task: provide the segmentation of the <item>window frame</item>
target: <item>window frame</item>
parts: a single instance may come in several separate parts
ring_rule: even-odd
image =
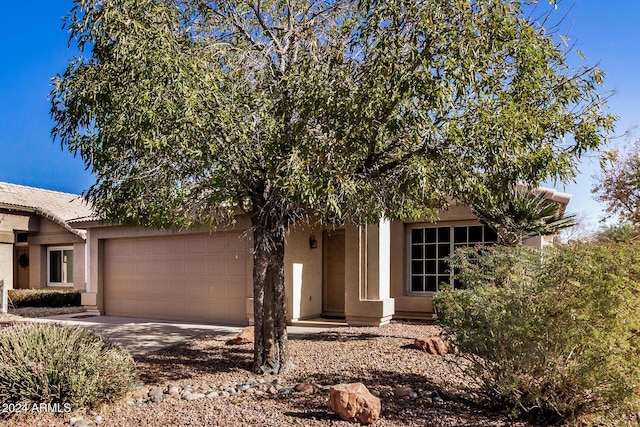
[[[446,224],[418,223],[406,224],[405,231],[405,250],[406,255],[404,264],[405,270],[405,291],[407,296],[432,296],[439,291],[442,276],[447,276],[449,285],[454,286],[453,273],[449,268],[446,273],[441,271],[445,257],[453,253],[456,248],[464,246],[484,246],[498,243],[499,239],[496,232],[488,226],[479,222],[466,222],[458,224],[452,223]],[[436,229],[429,234],[435,235],[435,241],[427,241],[427,231],[423,231],[422,241],[413,243],[413,231],[417,229],[425,230]],[[482,234],[480,239],[475,236],[470,236],[471,227],[482,227]],[[422,277],[422,291],[414,290],[413,284],[414,278]],[[448,229],[448,242],[441,242],[441,234],[440,229]],[[426,279],[430,277],[435,277],[435,290],[427,290],[430,286]],[[413,267],[414,261],[418,270],[420,261],[424,263],[421,272],[413,273]],[[440,256],[440,247],[446,244],[448,245],[447,255]],[[435,256],[428,256],[426,247],[433,245]],[[427,261],[435,266],[435,270],[428,272]],[[464,242],[460,241],[463,233],[457,230],[466,228]],[[417,246],[422,246],[422,250],[413,250]],[[422,257],[413,256],[422,252]],[[487,235],[488,229],[491,234]]]
[[[74,253],[73,246],[51,246],[47,248],[47,269],[46,271],[47,287],[74,287],[74,281],[73,272],[74,264]],[[62,278],[62,282],[57,282],[51,281],[51,252],[61,252],[60,263],[60,269]],[[67,251],[71,252],[72,256],[71,265],[71,281],[68,281],[68,273],[67,275],[68,268],[65,268],[64,253]]]

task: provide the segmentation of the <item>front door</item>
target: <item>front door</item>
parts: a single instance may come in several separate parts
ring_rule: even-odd
[[[345,234],[344,230],[336,230],[323,232],[323,315],[330,316],[341,317],[345,317]]]
[[[14,288],[19,289],[25,289],[29,288],[29,252],[28,247],[17,247],[14,254]]]

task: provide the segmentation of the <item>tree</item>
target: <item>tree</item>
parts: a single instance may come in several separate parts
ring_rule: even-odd
[[[64,74],[55,76],[51,98],[54,136],[72,153],[80,155],[97,180],[85,193],[99,214],[111,221],[157,227],[221,226],[233,220],[238,207],[250,217],[253,231],[255,340],[254,370],[279,373],[288,367],[283,264],[286,233],[295,223],[360,224],[384,218],[435,217],[437,208],[445,208],[449,195],[465,202],[509,188],[516,182],[536,184],[548,178],[571,179],[580,154],[599,145],[612,124],[597,90],[603,73],[594,67],[569,68],[562,48],[542,25],[524,16],[525,1],[487,0],[386,1],[324,0],[77,0],[66,21],[71,43],[90,55],[73,59]]]
[[[606,225],[594,236],[594,240],[599,242],[616,243],[631,242],[637,239],[640,235],[640,230],[637,224],[633,224],[628,222],[624,222],[618,224]]]
[[[627,221],[640,226],[640,141],[637,140],[624,149],[616,149],[605,152],[601,162],[601,173],[595,177],[597,182],[592,189],[596,199],[606,204],[606,212],[620,216],[623,223]]]
[[[556,234],[561,230],[577,225],[574,215],[565,216],[557,203],[547,201],[545,191],[534,194],[528,189],[517,188],[511,192],[495,195],[491,198],[475,202],[472,207],[479,219],[497,231],[502,243],[509,246],[521,245],[523,240],[535,236]]]

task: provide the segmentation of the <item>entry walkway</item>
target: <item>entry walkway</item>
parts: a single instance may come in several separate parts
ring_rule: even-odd
[[[44,322],[53,322],[71,326],[80,326],[98,333],[106,338],[128,350],[133,355],[139,355],[183,342],[190,339],[206,336],[211,336],[221,340],[226,340],[234,337],[244,327],[180,322],[168,322],[152,319],[148,319],[108,316],[95,316],[82,313],[66,314],[33,320]],[[303,335],[318,333],[326,330],[333,325],[314,325],[287,326],[287,331],[289,336],[293,338]]]

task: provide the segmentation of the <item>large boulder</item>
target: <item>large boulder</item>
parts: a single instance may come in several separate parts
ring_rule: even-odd
[[[449,345],[439,336],[430,336],[423,338],[416,338],[414,341],[414,346],[419,349],[427,353],[432,354],[443,355],[449,352]]]
[[[343,420],[351,422],[357,422],[363,424],[372,424],[379,418],[381,410],[381,404],[380,399],[371,394],[364,384],[360,383],[352,383],[350,384],[340,384],[330,387],[329,394],[331,407]]]

